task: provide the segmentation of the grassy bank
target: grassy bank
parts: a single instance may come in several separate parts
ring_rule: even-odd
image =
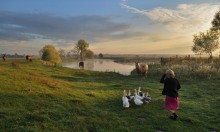
[[[213,79],[200,79],[181,80],[182,88],[180,92],[180,108],[178,112],[180,118],[176,121],[173,121],[168,118],[169,114],[164,108],[163,102],[164,97],[160,96],[163,85],[158,82],[160,78],[160,73],[150,73],[147,79],[143,80],[141,85],[143,91],[147,91],[154,97],[152,103],[139,107],[135,106],[132,101],[129,109],[122,108],[122,94],[124,89],[133,91],[134,88],[138,88],[139,83],[136,76],[124,76],[116,73],[98,72],[72,69],[60,67],[54,67],[43,65],[40,60],[34,60],[28,63],[24,60],[8,60],[0,63],[0,131],[154,131],[158,130],[165,131],[220,131],[219,125],[220,121],[218,115],[220,115],[220,104],[219,89],[220,85],[219,80]]]

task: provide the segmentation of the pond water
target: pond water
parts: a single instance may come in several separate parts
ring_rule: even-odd
[[[107,72],[105,71],[110,72],[110,71],[113,72],[117,72],[124,75],[130,75],[131,71],[135,68],[135,65],[133,64],[125,64],[117,63],[112,60],[108,59],[93,59],[89,60],[85,60],[84,63],[84,69],[87,70],[98,71]],[[77,61],[73,62],[64,62],[62,63],[64,67],[74,68],[75,69],[79,69],[79,62]]]

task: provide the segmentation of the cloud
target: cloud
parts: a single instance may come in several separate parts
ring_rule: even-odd
[[[5,41],[0,41],[0,55],[1,53],[12,54],[17,53],[22,55],[23,54],[28,54],[33,55],[33,54],[37,55],[39,50],[45,45],[43,44],[36,44],[34,43],[30,44],[30,42],[26,41],[9,41],[11,42]],[[39,47],[40,45],[40,49]]]
[[[175,36],[169,35],[168,35],[157,33],[150,33],[152,34],[148,35],[148,39],[152,42],[161,42],[176,41],[177,40],[186,39],[186,37],[181,36],[177,36],[173,35]]]
[[[102,41],[106,41],[112,39],[121,39],[129,37],[135,37],[138,35],[143,35],[143,33],[136,33],[132,28],[130,24],[126,23],[113,22],[113,17],[95,16],[82,16],[70,17],[68,18],[56,16],[49,14],[36,14],[20,13],[4,11],[0,11],[0,40],[9,41],[28,41],[34,39],[46,39],[63,42],[61,40],[70,42],[79,40],[80,39],[85,39],[92,42]],[[120,32],[120,34],[116,33]]]
[[[203,4],[180,4],[174,9],[170,9],[162,7],[158,7],[148,11],[139,9],[125,4],[126,3],[121,3],[122,7],[127,9],[135,13],[143,15],[151,19],[152,20],[151,24],[159,24],[164,26],[169,30],[174,32],[183,33],[188,33],[192,34],[209,29],[211,26],[211,22],[214,17],[214,15],[219,9],[220,11],[220,5],[219,3],[213,4],[207,4],[209,3]]]

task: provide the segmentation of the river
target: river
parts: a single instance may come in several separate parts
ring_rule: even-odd
[[[130,75],[131,71],[135,68],[135,65],[133,64],[127,64],[117,63],[112,60],[108,59],[88,59],[90,60],[85,60],[84,63],[84,69],[87,70],[97,71],[108,72],[117,72],[124,75]],[[62,63],[64,67],[74,68],[75,69],[79,69],[78,64],[79,66],[79,62],[77,61],[73,62],[64,62]]]

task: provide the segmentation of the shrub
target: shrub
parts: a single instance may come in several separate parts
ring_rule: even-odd
[[[39,52],[42,52],[42,58],[41,56],[42,60],[47,61],[53,62],[54,63],[58,63],[56,64],[61,63],[61,59],[58,52],[57,51],[53,45],[48,45],[44,46],[42,50]]]
[[[164,74],[167,69],[171,69],[174,70],[175,73],[177,78],[181,80],[201,79],[218,79],[220,74],[220,64],[218,63],[198,63],[195,61],[193,61],[193,62],[185,64],[175,64],[171,66],[165,65],[149,65],[149,69],[148,76],[151,77],[159,77],[163,74]],[[132,70],[131,75],[134,75],[135,73],[135,71],[133,71]]]

